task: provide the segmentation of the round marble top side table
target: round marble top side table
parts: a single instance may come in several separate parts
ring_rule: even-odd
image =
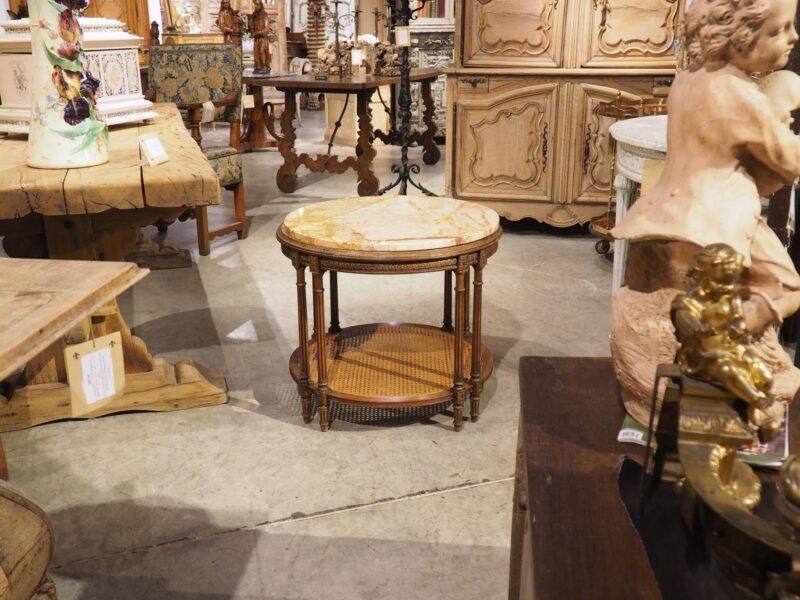
[[[615,122],[609,129],[609,133],[616,142],[616,174],[614,182],[616,193],[616,225],[621,222],[635,198],[635,185],[643,182],[645,160],[665,160],[667,150],[667,115],[659,115],[634,118]],[[614,258],[612,282],[612,291],[618,290],[624,282],[627,241],[617,239],[614,243]]]
[[[410,407],[453,401],[455,431],[462,430],[464,397],[469,393],[471,421],[478,420],[482,387],[494,367],[492,356],[481,343],[482,271],[489,257],[495,253],[502,233],[497,213],[478,204],[445,198],[395,196],[342,199],[305,206],[289,214],[276,234],[284,252],[296,269],[299,345],[290,359],[290,373],[299,386],[304,422],[311,422],[311,395],[316,395],[322,432],[329,429],[329,401],[376,407]],[[443,271],[445,275],[443,326],[389,323],[358,325],[341,329],[338,316],[338,272],[392,275]],[[314,337],[309,338],[305,268],[312,273]],[[329,272],[331,324],[326,334],[323,274]],[[468,286],[473,269],[472,326],[470,330]],[[453,274],[455,279],[455,317],[453,321]]]

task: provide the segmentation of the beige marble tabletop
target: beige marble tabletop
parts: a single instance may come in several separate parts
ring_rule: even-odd
[[[313,204],[293,211],[284,220],[284,231],[290,237],[300,242],[320,247],[366,251],[396,251],[427,250],[454,246],[482,239],[494,233],[499,228],[499,217],[496,212],[477,203],[438,197],[410,196],[382,196],[349,198]]]

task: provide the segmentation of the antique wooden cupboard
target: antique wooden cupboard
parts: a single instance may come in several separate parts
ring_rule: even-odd
[[[448,75],[447,94],[448,141],[446,175],[447,194],[452,197],[483,202],[512,220],[529,216],[560,228],[584,222],[606,210],[609,190],[608,119],[594,114],[594,105],[621,96],[632,99],[665,93],[675,69],[674,47],[683,0],[457,0],[456,13],[455,65]]]

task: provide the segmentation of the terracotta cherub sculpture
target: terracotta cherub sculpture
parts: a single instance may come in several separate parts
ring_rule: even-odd
[[[238,12],[233,9],[229,0],[221,0],[220,8],[217,21],[216,22],[217,26],[223,34],[224,43],[240,47],[242,43],[242,34],[241,21]]]
[[[794,27],[797,0],[694,0],[685,16],[684,39],[692,66],[677,75],[668,100],[668,153],[660,181],[632,206],[620,225],[611,232],[616,238],[630,240],[626,284],[613,300],[612,353],[627,409],[638,419],[647,419],[651,390],[657,364],[671,361],[676,348],[667,316],[674,295],[691,287],[685,276],[693,256],[708,244],[725,243],[742,255],[750,296],[742,305],[744,320],[755,338],[749,349],[764,360],[775,376],[774,394],[779,401],[790,402],[800,385],[800,374],[779,344],[775,327],[800,308],[800,278],[783,246],[761,217],[761,198],[792,182],[800,173],[800,139],[790,131],[781,108],[776,108],[754,80],[754,73],[768,73],[784,66],[798,37]]]
[[[781,420],[772,418],[768,413],[774,413],[771,391],[773,380],[769,367],[747,347],[751,340],[745,320],[739,283],[743,273],[743,257],[726,244],[711,244],[697,255],[689,270],[689,275],[694,285],[688,292],[677,296],[671,304],[671,318],[680,347],[676,358],[683,374],[719,385],[748,404],[750,421],[756,426],[771,433],[780,428]]]
[[[254,74],[266,74],[270,73],[270,58],[269,39],[270,33],[269,18],[261,0],[254,0],[253,5],[253,12],[249,18],[249,26],[250,34],[254,41],[253,49],[254,57]]]

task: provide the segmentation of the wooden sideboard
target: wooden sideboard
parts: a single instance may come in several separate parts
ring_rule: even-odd
[[[621,96],[632,100],[666,93],[674,72],[674,46],[683,0],[587,0],[578,3],[561,0],[460,0],[456,7],[455,67],[448,72],[447,99],[448,136],[446,194],[452,197],[483,202],[510,219],[529,217],[560,227],[583,223],[606,211],[609,185],[608,127],[613,120],[594,114],[596,104]]]

